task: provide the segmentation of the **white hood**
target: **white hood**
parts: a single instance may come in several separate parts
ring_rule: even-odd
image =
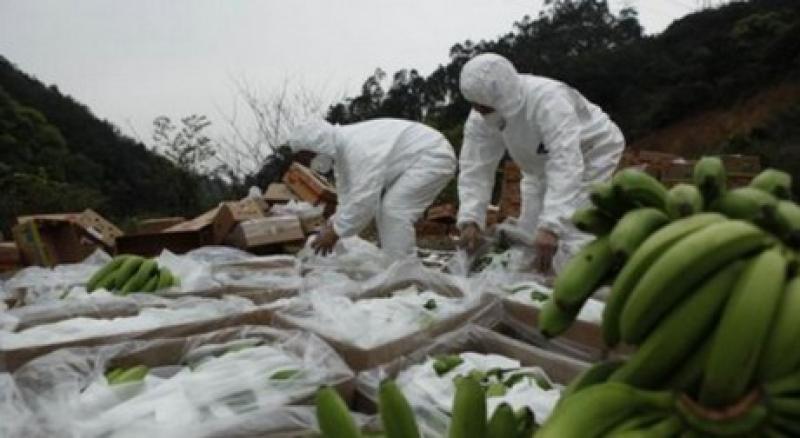
[[[468,101],[493,108],[505,117],[509,117],[515,114],[523,107],[523,95],[520,77],[512,63],[502,56],[491,53],[486,53],[474,57],[464,65],[460,77],[460,88],[463,95]]]
[[[304,121],[294,129],[288,141],[289,146],[294,153],[301,151],[308,151],[332,157],[336,157],[337,145],[342,144],[337,127],[320,118],[315,118]]]

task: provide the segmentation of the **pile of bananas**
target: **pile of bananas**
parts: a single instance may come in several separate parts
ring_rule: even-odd
[[[800,246],[800,206],[791,201],[791,175],[770,168],[761,173],[746,187],[727,190],[725,169],[719,158],[707,157],[696,162],[692,184],[679,184],[668,190],[646,173],[629,168],[616,174],[610,183],[595,186],[591,192],[592,207],[576,212],[573,221],[578,228],[598,236],[569,262],[555,282],[553,295],[543,306],[538,327],[546,336],[557,336],[569,328],[585,301],[602,285],[612,286],[603,316],[602,331],[609,348],[622,343],[638,347],[629,358],[598,363],[569,386],[554,413],[537,435],[542,438],[621,436],[752,436],[777,437],[800,436],[800,282],[797,251]]]
[[[92,292],[98,289],[104,289],[122,295],[137,292],[151,292],[179,285],[181,281],[176,277],[165,267],[159,267],[156,261],[152,259],[147,259],[134,255],[120,255],[113,258],[110,262],[94,273],[87,283],[87,291]]]
[[[383,428],[382,434],[373,434],[363,433],[353,419],[346,404],[334,389],[325,386],[318,391],[316,398],[317,419],[323,438],[360,438],[375,437],[398,438],[417,438],[421,436],[412,408],[394,381],[385,379],[379,386],[378,408]],[[448,438],[528,438],[532,436],[536,427],[533,415],[529,408],[516,411],[506,403],[499,405],[487,422],[486,392],[479,381],[468,376],[456,378],[456,392],[453,403],[451,423],[448,432]]]

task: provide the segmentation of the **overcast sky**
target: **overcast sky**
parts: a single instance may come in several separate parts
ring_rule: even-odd
[[[448,50],[454,43],[469,39],[491,39],[512,29],[512,23],[527,14],[535,17],[542,5],[542,0],[0,0],[0,54],[27,72],[89,106],[96,115],[112,122],[131,135],[133,129],[149,142],[152,120],[163,113],[175,118],[193,113],[207,114],[214,121],[233,107],[234,79],[243,79],[263,91],[273,89],[287,79],[328,98],[355,93],[364,79],[378,66],[390,74],[400,68],[413,67],[426,74],[448,59]],[[672,20],[695,10],[698,0],[610,0],[615,11],[627,3],[637,8],[647,33],[661,32]]]

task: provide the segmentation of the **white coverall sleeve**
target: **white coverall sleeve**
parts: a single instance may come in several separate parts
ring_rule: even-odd
[[[340,197],[340,201],[333,219],[333,228],[338,236],[343,238],[355,236],[364,229],[375,216],[379,208],[381,193],[384,186],[383,176],[386,168],[385,160],[380,160],[376,162],[375,157],[370,156],[363,148],[351,147],[346,153],[346,157],[342,165],[342,171],[347,173],[347,181],[344,196]]]
[[[538,227],[551,231],[560,236],[564,235],[581,193],[584,170],[584,163],[580,145],[581,126],[575,110],[562,90],[556,90],[549,96],[544,97],[546,103],[534,114],[541,130],[544,145],[549,151],[545,168],[546,190]]]
[[[485,229],[486,212],[494,186],[497,167],[505,152],[505,147],[500,132],[486,126],[479,114],[473,110],[466,123],[464,130],[464,138],[459,160],[458,192],[459,198],[458,227],[471,222],[477,224],[481,229]]]

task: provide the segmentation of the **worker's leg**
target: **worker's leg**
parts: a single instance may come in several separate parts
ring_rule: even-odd
[[[380,210],[376,217],[381,247],[389,255],[394,258],[403,258],[414,254],[415,240],[415,233],[414,224],[452,178],[455,170],[455,162],[451,158],[433,155],[421,157],[414,165],[400,176],[388,189],[383,197]]]

